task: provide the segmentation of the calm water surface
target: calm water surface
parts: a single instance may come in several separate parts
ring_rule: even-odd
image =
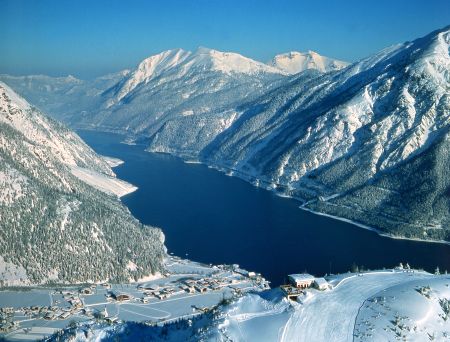
[[[307,271],[316,275],[348,271],[353,263],[372,269],[395,266],[400,262],[407,262],[412,266],[432,271],[438,266],[441,270],[450,269],[450,246],[441,244],[389,239],[350,224],[300,210],[295,200],[279,197],[268,191],[257,188],[242,180],[224,174],[200,164],[186,164],[180,159],[169,155],[144,152],[144,147],[121,144],[122,137],[115,134],[79,131],[80,136],[98,153],[122,159],[126,163],[114,169],[118,177],[140,187],[137,191],[122,198],[123,202],[137,219],[146,224],[161,227],[165,235],[168,251],[180,256],[207,263],[237,263],[246,269],[260,272],[276,286],[283,282],[287,274]]]

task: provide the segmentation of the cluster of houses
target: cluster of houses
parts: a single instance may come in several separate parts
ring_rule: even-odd
[[[59,291],[65,301],[71,306],[67,307],[62,307],[58,305],[46,306],[39,306],[21,307],[16,310],[21,313],[25,316],[37,318],[42,318],[48,320],[65,320],[72,316],[80,313],[84,313],[83,304],[77,292],[75,291]],[[13,310],[13,308],[1,308],[0,313],[6,310]],[[55,304],[59,303],[55,300]],[[81,294],[85,292],[80,291]]]
[[[179,290],[177,291],[176,287],[172,286],[167,286],[161,287],[157,285],[149,285],[143,284],[138,287],[139,290],[143,291],[144,296],[141,301],[144,303],[148,303],[148,301],[154,298],[156,298],[160,300],[169,298],[170,297],[174,294],[180,292]]]
[[[149,300],[156,298],[160,300],[168,298],[176,294],[187,293],[193,294],[196,293],[205,293],[209,291],[216,291],[226,286],[232,287],[240,282],[240,280],[236,278],[218,277],[213,277],[209,278],[202,278],[196,279],[192,278],[181,280],[177,283],[163,286],[143,284],[138,286],[138,290],[143,291],[143,298],[141,299],[143,303],[148,303]],[[256,273],[252,275],[256,278]]]
[[[8,332],[14,328],[18,327],[18,322],[14,321],[12,321],[12,318],[14,314],[14,308],[12,307],[3,307],[1,308],[0,309],[0,333]]]
[[[145,304],[154,299],[164,300],[172,296],[186,294],[201,294],[213,291],[219,291],[225,287],[231,289],[238,294],[242,291],[242,284],[250,282],[263,289],[268,287],[268,283],[260,274],[243,270],[236,265],[226,265],[210,266],[214,270],[210,276],[199,277],[200,272],[174,281],[159,285],[154,282],[136,286],[140,294],[138,294],[133,289],[126,293],[107,283],[88,285],[79,289],[67,289],[55,291],[50,294],[52,301],[49,306],[35,306],[18,308],[0,307],[0,334],[19,328],[19,321],[14,320],[14,312],[19,312],[21,316],[28,316],[28,318],[52,320],[66,320],[76,315],[100,318],[112,322],[117,321],[117,317],[108,315],[105,304],[104,310],[88,308],[98,301],[102,304],[102,296],[104,292],[108,302],[117,302],[138,301]],[[193,308],[198,311],[206,308]],[[87,296],[93,295],[88,301]],[[85,306],[85,301],[91,304]],[[103,291],[98,287],[103,287]]]
[[[294,274],[288,275],[289,284],[280,286],[281,289],[287,298],[291,300],[297,300],[299,296],[303,295],[305,293],[304,290],[310,288],[314,288],[322,291],[330,288],[330,284],[322,277],[315,277],[311,275],[306,273],[300,274]]]

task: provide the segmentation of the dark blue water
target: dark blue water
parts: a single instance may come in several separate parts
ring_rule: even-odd
[[[242,180],[232,177],[198,164],[186,164],[180,159],[172,156],[145,152],[143,146],[131,146],[120,143],[122,137],[113,134],[81,131],[80,136],[99,153],[123,159],[126,163],[114,169],[118,177],[138,186],[139,190],[122,198],[123,202],[140,221],[146,224],[161,227],[165,235],[168,251],[180,256],[187,256],[191,259],[207,263],[236,263],[249,270],[260,272],[275,285],[281,284],[287,274],[307,271],[316,275],[348,271],[353,263],[371,269],[396,266],[400,262],[407,262],[412,266],[432,271],[437,267],[450,270],[450,246],[441,244],[389,239],[350,224],[300,210],[295,200],[279,197],[268,191],[257,188]]]

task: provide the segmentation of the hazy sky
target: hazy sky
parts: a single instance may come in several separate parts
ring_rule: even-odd
[[[134,66],[145,57],[168,49],[180,47],[189,50],[194,50],[200,45],[224,51],[233,51],[264,62],[272,58],[275,54],[294,50],[299,51],[313,50],[327,56],[349,61],[355,61],[389,45],[414,39],[450,24],[450,0],[350,0],[323,1],[249,0],[179,0],[144,1],[122,0],[87,1],[81,0],[0,0],[0,73],[65,75],[70,74],[83,78],[88,78]]]

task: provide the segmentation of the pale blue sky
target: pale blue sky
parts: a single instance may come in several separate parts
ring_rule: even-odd
[[[70,74],[83,78],[88,78],[134,66],[146,57],[164,50],[179,47],[193,51],[200,45],[224,51],[233,51],[264,62],[272,58],[274,54],[295,50],[299,51],[314,50],[325,55],[349,61],[354,61],[392,44],[414,39],[450,24],[450,0],[444,0],[344,0],[340,1],[236,0],[221,1],[209,0],[164,0],[158,1],[122,0],[87,1],[83,0],[0,0],[0,73],[65,75]]]

